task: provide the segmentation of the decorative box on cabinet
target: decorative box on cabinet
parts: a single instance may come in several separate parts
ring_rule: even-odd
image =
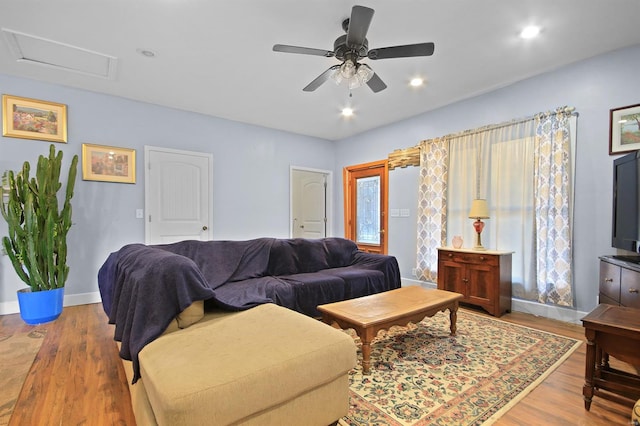
[[[487,250],[481,251],[447,248],[438,248],[438,274],[437,285],[438,289],[461,293],[463,297],[460,302],[470,304],[481,307],[494,316],[499,316],[511,310],[511,302],[512,252]]]
[[[600,259],[599,302],[600,303],[636,308],[640,308],[640,264],[624,260],[625,258],[630,259],[634,257],[620,256],[602,256]]]

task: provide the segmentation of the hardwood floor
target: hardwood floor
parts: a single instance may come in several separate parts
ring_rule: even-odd
[[[100,304],[66,307],[59,319],[45,326],[48,331],[40,351],[28,375],[11,419],[10,425],[136,425],[129,400],[129,391],[113,338],[113,326],[107,325],[107,319]],[[630,425],[630,407],[600,398],[594,398],[590,412],[585,410],[581,392],[584,379],[585,344],[575,352],[541,384],[495,423],[500,426],[522,425]],[[584,332],[581,326],[515,312],[503,315],[503,320],[575,338],[584,341]],[[20,329],[29,330],[16,314],[0,316],[0,334],[10,334]]]
[[[54,322],[40,326],[47,329],[47,335],[28,375],[10,421],[9,425],[135,425],[126,378],[113,338],[113,326],[109,325],[101,304],[92,304],[65,308],[61,316]],[[30,329],[20,319],[18,314],[0,316],[0,332],[7,332],[16,328]]]

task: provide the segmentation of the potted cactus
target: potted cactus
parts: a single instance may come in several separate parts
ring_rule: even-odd
[[[67,263],[67,234],[71,224],[71,204],[77,171],[78,155],[74,156],[70,165],[62,209],[59,209],[58,193],[62,186],[60,175],[63,154],[60,150],[56,155],[54,144],[51,144],[48,158],[40,154],[34,178],[30,176],[31,167],[28,161],[24,163],[21,171],[17,173],[9,170],[3,178],[3,196],[0,204],[2,217],[7,221],[9,235],[2,238],[2,246],[9,257],[18,277],[27,284],[28,288],[18,290],[18,300],[22,319],[29,324],[38,324],[55,320],[61,314],[64,291],[64,287],[69,271]]]

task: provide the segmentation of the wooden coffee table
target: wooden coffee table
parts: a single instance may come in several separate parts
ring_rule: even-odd
[[[427,317],[431,317],[438,312],[449,309],[450,315],[450,333],[455,336],[458,304],[463,295],[458,293],[443,290],[427,289],[417,286],[409,286],[364,297],[317,306],[321,313],[323,322],[332,325],[336,324],[343,329],[353,328],[362,341],[363,367],[363,373],[368,375],[370,367],[370,344],[380,330],[387,329],[394,325],[404,326],[411,322],[418,323]]]

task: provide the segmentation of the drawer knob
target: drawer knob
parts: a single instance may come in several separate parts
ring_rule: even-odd
[[[613,282],[613,279],[611,278],[606,278],[605,277],[604,282]]]
[[[480,256],[480,260],[483,261],[485,260],[485,257],[484,256]]]
[[[627,291],[630,293],[639,293],[639,290],[635,288],[631,288]]]
[[[449,252],[448,257],[452,258],[450,257],[453,257],[453,254],[450,253]]]

